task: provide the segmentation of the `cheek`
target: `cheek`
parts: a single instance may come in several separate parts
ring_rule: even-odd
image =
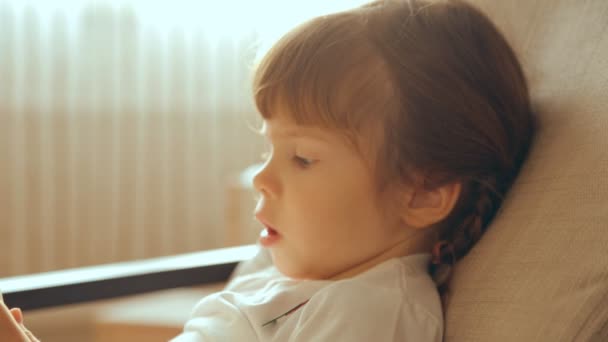
[[[341,170],[341,172],[337,172],[327,186],[327,190],[326,205],[343,214],[347,217],[356,217],[360,215],[368,215],[375,210],[375,201],[373,184],[369,175],[361,169],[355,169],[350,172],[347,170]]]
[[[331,234],[331,230],[340,233],[345,229],[355,230],[359,226],[377,223],[378,215],[374,200],[374,193],[368,180],[357,177],[340,175],[306,186],[299,194],[298,214],[305,216],[301,219],[313,225],[310,229],[325,229],[327,234]]]

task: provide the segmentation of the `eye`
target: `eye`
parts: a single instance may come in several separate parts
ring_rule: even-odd
[[[293,158],[294,162],[299,166],[303,168],[307,168],[315,161],[311,159],[310,159],[295,155]]]

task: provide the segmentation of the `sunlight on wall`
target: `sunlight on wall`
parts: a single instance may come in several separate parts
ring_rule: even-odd
[[[174,27],[185,29],[192,29],[201,28],[219,30],[224,34],[233,35],[252,28],[268,34],[283,32],[296,24],[312,17],[355,7],[367,2],[366,0],[344,0],[338,1],[316,0],[300,1],[290,0],[261,0],[203,1],[187,0],[159,1],[137,0],[56,0],[52,1],[44,0],[0,0],[0,6],[8,5],[25,9],[34,8],[40,13],[53,13],[59,10],[63,12],[78,12],[89,6],[104,6],[128,8],[132,8],[136,10],[142,23],[161,29],[170,29]]]
[[[6,189],[8,200],[0,202],[0,228],[12,227],[0,242],[5,258],[0,258],[0,277],[35,272],[167,255],[222,247],[232,240],[226,228],[233,221],[241,226],[256,224],[244,205],[239,211],[229,210],[232,179],[248,166],[258,162],[264,143],[247,125],[247,118],[257,118],[251,95],[250,77],[255,57],[290,28],[312,17],[356,6],[364,2],[360,0],[320,1],[238,0],[202,1],[86,0],[0,0],[0,121],[0,170],[0,189]],[[242,221],[232,220],[235,212],[241,213]]]

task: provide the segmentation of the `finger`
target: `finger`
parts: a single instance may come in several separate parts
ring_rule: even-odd
[[[23,314],[20,308],[11,308],[10,311],[13,317],[17,322],[17,323],[22,324],[23,322]]]
[[[1,304],[0,302],[0,329],[6,329],[10,327],[17,327],[18,325],[8,307],[2,302]]]
[[[30,342],[40,342],[29,330],[22,325],[22,329],[25,334],[26,335],[28,339],[27,341]]]
[[[0,303],[0,341],[28,341],[25,332],[21,329],[21,325],[16,322],[11,312],[4,303]]]

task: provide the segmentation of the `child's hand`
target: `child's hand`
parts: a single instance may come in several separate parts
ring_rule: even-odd
[[[23,316],[20,309],[8,309],[0,297],[0,341],[5,342],[40,342],[23,324]]]

